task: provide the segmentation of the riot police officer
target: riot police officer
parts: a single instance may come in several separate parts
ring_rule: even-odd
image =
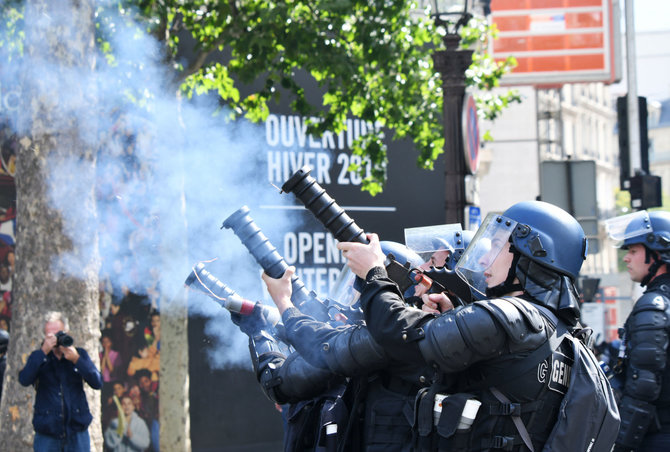
[[[356,450],[393,452],[411,450],[413,404],[417,391],[429,383],[430,368],[400,361],[377,344],[363,324],[348,325],[335,328],[327,323],[316,320],[300,312],[291,302],[291,280],[294,270],[291,266],[280,279],[276,280],[264,274],[263,278],[281,314],[287,340],[295,349],[300,358],[268,366],[267,353],[259,355],[257,369],[261,369],[260,376],[261,384],[267,390],[275,384],[275,391],[268,394],[273,397],[292,384],[290,380],[276,377],[288,366],[295,367],[304,360],[318,369],[326,369],[333,373],[331,377],[347,376],[347,392],[343,394],[351,413],[345,425],[338,425],[339,450]],[[451,228],[433,227],[423,232],[414,230],[422,237],[440,238],[440,246],[433,249],[423,247],[420,251],[428,253],[423,257],[431,262],[432,266],[445,267],[457,263],[473,234],[461,230],[460,226]],[[384,256],[392,255],[401,264],[417,269],[422,266],[422,259],[406,247],[393,242],[381,242],[381,251]],[[342,289],[353,285],[355,275],[345,268],[334,292],[338,303],[348,305],[357,302],[358,298],[340,297],[352,292]],[[446,306],[449,302],[447,295],[428,293],[420,295],[426,306]],[[324,391],[325,401],[332,404],[333,391]],[[290,407],[294,411],[303,406],[304,401],[297,401]],[[412,287],[406,291],[407,296],[415,293]],[[292,437],[289,442],[294,443],[300,440]],[[325,421],[335,423],[334,418]],[[338,412],[329,406],[331,412]],[[314,438],[320,434],[310,434]]]
[[[290,419],[285,440],[285,450],[325,450],[323,444],[329,443],[328,432],[332,430],[338,450],[399,452],[408,451],[411,437],[411,419],[403,413],[412,413],[412,402],[417,391],[425,382],[426,371],[395,359],[373,340],[364,324],[358,323],[336,326],[315,319],[302,313],[290,302],[291,284],[294,268],[290,266],[281,279],[275,280],[264,273],[263,277],[273,298],[282,299],[278,293],[286,294],[286,304],[277,304],[282,317],[285,341],[296,349],[293,353],[285,354],[274,338],[245,317],[234,315],[233,320],[250,336],[250,348],[255,370],[262,388],[273,401],[287,405]],[[405,247],[393,242],[382,242],[385,255],[391,253],[401,265],[420,266],[418,256]],[[358,297],[336,300],[341,304],[355,304]],[[354,282],[345,277],[338,282],[346,287]],[[438,294],[424,295],[426,300],[443,297]],[[335,291],[340,294],[351,293],[341,288]],[[348,412],[346,416],[341,415],[343,409]]]
[[[670,334],[670,213],[640,211],[608,220],[607,225],[609,236],[618,241],[621,248],[627,251],[623,259],[631,279],[646,288],[645,292],[636,302],[623,328],[622,347],[625,353],[620,375],[623,385],[623,394],[620,402],[621,424],[615,451],[651,451],[670,450],[670,367],[667,363]]]
[[[579,223],[562,209],[543,202],[519,202],[500,215],[489,215],[456,267],[457,272],[474,285],[483,276],[486,282],[486,299],[448,311],[437,317],[405,307],[395,284],[388,279],[382,264],[376,235],[369,235],[370,244],[338,243],[354,273],[366,280],[360,297],[368,328],[375,339],[398,358],[418,366],[431,365],[435,370],[435,387],[423,401],[418,399],[415,413],[417,436],[416,447],[420,450],[541,450],[558,416],[560,403],[567,388],[564,381],[555,381],[543,371],[547,362],[568,365],[564,360],[569,353],[562,348],[544,353],[531,368],[520,366],[526,356],[541,348],[555,330],[558,319],[568,325],[576,325],[579,316],[578,297],[574,283],[587,252],[587,240]],[[440,418],[432,416],[433,396],[439,396],[438,390],[450,391],[439,386],[444,375],[458,380],[457,393],[446,398]],[[461,428],[457,419],[467,412],[472,425]]]
[[[276,299],[278,291],[286,290],[288,304],[280,307],[285,334],[284,339],[296,349],[289,355],[262,325],[254,324],[251,318],[233,315],[233,320],[250,336],[250,348],[255,371],[263,389],[272,400],[280,404],[287,404],[289,422],[284,450],[295,450],[324,442],[324,426],[339,429],[335,432],[340,450],[393,451],[410,450],[412,405],[416,391],[427,383],[426,376],[430,370],[396,360],[375,342],[364,325],[356,322],[338,327],[303,314],[290,303],[292,268],[279,281],[263,275],[270,293]],[[413,228],[422,237],[440,238],[439,249],[422,249],[429,252],[432,265],[451,268],[461,255],[472,237],[472,233],[462,231],[458,225],[435,226],[423,232]],[[359,293],[353,289],[355,275],[344,270],[333,293],[334,301],[340,307],[356,307]],[[399,265],[419,269],[424,261],[407,247],[394,242],[381,242],[383,255],[392,255]],[[429,305],[435,306],[448,304],[448,297],[438,294],[423,294],[422,299]],[[343,398],[352,412],[348,419],[336,418]],[[412,288],[407,290],[408,295],[415,293]],[[439,263],[433,251],[439,252]]]

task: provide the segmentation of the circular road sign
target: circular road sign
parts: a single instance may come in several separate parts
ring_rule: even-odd
[[[477,110],[474,98],[471,93],[466,93],[464,99],[462,117],[462,124],[463,146],[466,164],[471,174],[475,174],[477,170],[479,162],[480,138],[480,132],[478,122]]]

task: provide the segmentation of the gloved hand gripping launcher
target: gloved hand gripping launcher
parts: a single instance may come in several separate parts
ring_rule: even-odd
[[[286,181],[282,187],[282,191],[293,193],[338,241],[345,242],[355,242],[369,244],[365,232],[347,214],[314,178],[310,174],[309,166],[304,166]],[[395,275],[401,276],[396,281],[403,292],[414,283],[410,278],[409,267],[404,267],[390,255],[387,270],[390,276]],[[358,279],[356,285],[363,284]]]
[[[349,242],[369,243],[364,232],[328,194],[310,174],[311,169],[307,166],[303,166],[287,180],[281,188],[285,192],[292,192],[338,241]],[[433,268],[428,272],[420,272],[409,267],[409,263],[405,266],[396,261],[392,255],[388,255],[386,269],[390,278],[396,282],[403,293],[412,285],[417,283],[430,285],[430,292],[438,293],[446,291],[456,306],[472,301],[472,296],[469,286],[453,271],[445,268],[437,269]]]
[[[257,262],[270,277],[277,279],[281,278],[288,266],[286,262],[249,215],[249,208],[243,206],[227,218],[223,223],[222,228],[232,229]],[[329,320],[328,308],[314,293],[307,290],[303,282],[294,274],[291,279],[292,287],[291,301],[303,313],[323,321]]]

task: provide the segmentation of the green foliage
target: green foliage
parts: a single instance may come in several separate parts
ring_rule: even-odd
[[[308,132],[317,135],[327,131],[339,132],[346,128],[346,117],[357,117],[375,126],[376,132],[359,138],[352,146],[352,153],[363,157],[363,164],[351,166],[362,175],[369,168],[362,189],[374,194],[380,192],[386,180],[387,150],[380,127],[390,132],[393,139],[411,138],[418,152],[417,166],[432,170],[434,162],[443,151],[442,91],[440,79],[432,65],[432,53],[441,43],[441,36],[430,19],[411,14],[416,5],[405,0],[295,0],[285,1],[251,0],[232,2],[194,0],[175,2],[139,2],[148,32],[165,39],[173,59],[181,48],[178,38],[187,32],[194,41],[196,54],[187,67],[181,67],[182,91],[188,97],[215,91],[229,108],[232,117],[243,116],[253,121],[263,121],[269,113],[268,102],[277,102],[282,95],[288,96],[292,109],[302,116],[317,118],[310,122]],[[516,64],[513,59],[495,63],[488,54],[480,51],[467,74],[468,84],[479,90],[488,91],[498,85],[498,78]],[[517,93],[510,91],[504,95],[478,95],[477,102],[483,118],[494,119],[511,102],[521,101]],[[484,21],[473,21],[463,31],[463,45],[485,47],[491,29]],[[306,99],[304,88],[295,78],[298,71],[308,72],[324,91],[322,99]],[[239,91],[240,84],[258,87],[244,98]],[[214,53],[226,55],[226,64],[210,62]]]
[[[386,179],[387,152],[380,126],[392,132],[394,140],[410,136],[419,152],[418,166],[432,169],[434,161],[442,151],[442,95],[439,78],[432,68],[431,52],[440,41],[429,18],[418,18],[410,14],[414,4],[403,0],[351,0],[283,1],[251,0],[232,2],[195,0],[174,2],[124,1],[121,8],[128,15],[135,14],[129,6],[136,5],[147,31],[164,40],[172,60],[176,62],[182,39],[187,35],[193,39],[195,55],[186,67],[175,66],[180,70],[181,90],[188,97],[214,92],[226,103],[232,118],[242,116],[254,121],[263,121],[269,113],[268,102],[278,102],[281,95],[288,96],[291,108],[300,115],[317,118],[310,122],[308,132],[317,135],[327,131],[339,132],[346,128],[346,117],[357,117],[375,126],[376,132],[360,138],[352,146],[353,153],[364,157],[364,164],[356,167],[361,174],[367,166],[371,170],[362,187],[371,193],[379,193]],[[322,99],[307,99],[303,87],[295,77],[299,71],[309,73],[324,92]],[[256,87],[248,96],[240,96],[240,85]],[[208,58],[216,54],[224,54],[224,58]]]
[[[615,200],[616,216],[627,214],[632,212],[630,203],[631,205],[630,192],[628,191],[620,190],[619,188],[615,188]]]
[[[440,77],[433,68],[432,53],[441,45],[441,36],[430,18],[413,13],[415,3],[405,0],[178,0],[118,0],[101,3],[96,12],[97,43],[110,67],[125,64],[140,68],[142,62],[122,62],[116,58],[111,37],[122,28],[146,31],[163,43],[166,62],[175,69],[175,87],[188,97],[212,93],[218,96],[232,118],[245,117],[252,121],[264,121],[269,113],[268,104],[285,96],[296,113],[310,118],[308,132],[317,136],[328,130],[337,133],[345,129],[347,117],[358,117],[374,127],[375,132],[359,138],[352,146],[352,153],[362,157],[362,164],[351,166],[362,175],[367,174],[362,188],[373,194],[380,193],[386,180],[388,159],[383,129],[394,139],[411,138],[418,152],[417,166],[430,170],[443,149],[442,90]],[[499,78],[515,64],[514,59],[496,63],[484,50],[494,30],[483,21],[473,21],[462,30],[462,45],[479,49],[467,74],[468,84],[483,94],[476,96],[481,118],[495,119],[509,103],[521,101],[515,91],[495,96],[488,92],[498,85]],[[307,98],[298,73],[309,74],[324,93],[321,98]],[[129,100],[142,104],[151,99],[151,92],[130,92],[122,79],[117,87]],[[251,91],[248,95],[241,95],[242,86]],[[139,72],[120,70],[121,74],[135,74]]]
[[[13,59],[20,57],[23,53],[23,46],[25,34],[23,28],[23,6],[21,1],[17,1],[7,0],[0,3],[0,31],[0,50],[6,59],[6,63],[11,63]]]

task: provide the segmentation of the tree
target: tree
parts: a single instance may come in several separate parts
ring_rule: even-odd
[[[341,132],[346,126],[347,116],[353,116],[382,126],[393,134],[394,139],[411,138],[418,152],[417,166],[431,170],[434,162],[443,151],[442,96],[439,75],[433,69],[431,54],[440,43],[441,33],[425,15],[417,14],[415,3],[405,0],[359,0],[279,1],[257,0],[218,2],[207,0],[179,1],[149,1],[127,0],[121,6],[127,17],[142,21],[149,32],[164,42],[168,50],[167,58],[177,69],[176,80],[187,97],[214,91],[230,110],[232,118],[242,115],[253,121],[265,120],[269,112],[268,103],[279,100],[282,92],[290,98],[292,109],[303,116],[314,118],[309,128],[316,136],[326,131]],[[484,21],[476,20],[463,30],[463,45],[477,47],[478,53],[468,74],[470,84],[478,89],[489,90],[497,85],[501,76],[515,65],[514,58],[495,63],[482,45],[495,32]],[[386,179],[387,158],[384,132],[381,128],[360,138],[351,150],[371,164],[371,173],[363,180],[362,189],[374,195],[382,190]],[[515,90],[502,95],[482,95],[478,101],[482,114],[492,120],[508,103],[521,101]],[[322,98],[314,100],[307,99],[304,86],[296,77],[299,71],[307,71],[323,90]],[[193,55],[186,64],[179,63],[184,47],[192,48]],[[250,94],[241,96],[241,86],[253,86]],[[357,169],[361,175],[366,165],[361,164]],[[222,52],[226,57],[226,64],[221,62]]]
[[[23,366],[29,352],[39,347],[44,324],[43,315],[51,309],[66,312],[71,321],[70,328],[77,345],[86,349],[96,363],[99,334],[97,232],[93,220],[96,208],[93,193],[95,173],[95,142],[89,141],[84,133],[95,116],[86,118],[66,114],[73,103],[85,103],[94,111],[95,100],[89,79],[80,79],[78,84],[69,83],[72,73],[92,75],[94,67],[94,15],[93,2],[82,0],[75,5],[45,0],[26,1],[25,12],[26,23],[34,25],[22,30],[28,38],[23,54],[36,68],[39,63],[51,69],[37,77],[27,66],[22,66],[23,113],[22,124],[25,134],[17,161],[17,194],[18,218],[14,304],[14,309],[5,385],[0,411],[2,422],[0,445],[1,450],[27,450],[32,442],[32,426],[31,421],[34,389],[21,387],[17,380],[17,373]],[[102,451],[100,427],[100,396],[89,388],[87,394],[94,420],[90,430],[95,451]],[[76,214],[64,216],[62,209],[67,209]],[[77,175],[77,183],[69,179],[74,171]],[[19,58],[12,62],[19,66]]]
[[[118,76],[112,80],[107,77],[105,89],[123,94],[126,104],[149,111],[156,94],[149,82],[154,75],[142,59],[120,58],[129,49],[120,47],[113,36],[124,30],[148,31],[161,43],[165,63],[173,66],[172,80],[159,88],[188,97],[215,92],[231,116],[260,121],[268,114],[268,103],[277,102],[281,94],[291,99],[293,109],[302,116],[313,117],[312,131],[316,134],[326,130],[338,132],[345,126],[347,116],[354,116],[385,127],[365,137],[352,150],[372,162],[372,173],[362,187],[372,193],[379,193],[385,180],[386,151],[382,130],[390,131],[395,138],[410,137],[418,148],[418,165],[429,169],[442,151],[442,95],[438,76],[432,68],[431,53],[441,38],[431,21],[411,14],[413,5],[406,1],[323,0],[278,2],[258,0],[220,2],[208,0],[182,1],[124,0],[95,3],[95,45],[106,57],[97,61],[96,75],[109,70]],[[90,100],[76,90],[88,88],[74,77],[69,84],[48,85],[46,77],[41,85],[51,96],[35,97],[28,110],[34,119],[19,160],[24,160],[17,175],[20,203],[31,212],[48,212],[57,219],[60,210],[54,209],[44,174],[44,149],[69,137],[72,151],[49,152],[57,166],[69,164],[82,183],[78,193],[62,195],[62,200],[87,199],[96,182],[90,178],[96,167],[96,147],[105,138],[82,132],[90,130],[102,133],[103,127],[83,127],[80,121],[111,116],[111,107],[100,113],[104,100],[89,108],[87,119],[62,109],[68,98]],[[185,317],[178,304],[163,337],[167,340],[162,353],[174,352],[174,358],[161,361],[181,364],[170,368],[176,373],[170,384],[161,370],[161,389],[180,388],[178,395],[169,406],[167,398],[161,397],[161,411],[174,414],[172,423],[161,417],[161,429],[170,438],[161,446],[176,450],[188,447],[187,372],[186,342],[179,339],[185,330]],[[7,70],[24,55],[32,56],[36,50],[29,44],[27,24],[40,23],[41,15],[22,15],[22,0],[8,0],[1,5],[5,26],[0,34],[0,49],[4,50],[2,70]],[[45,267],[48,254],[57,255],[67,248],[86,250],[82,244],[59,239],[42,248],[21,248],[23,277],[15,283],[47,294],[54,285],[52,279],[72,281],[72,287],[95,287],[88,273],[34,280],[33,264]],[[68,23],[60,24],[59,32],[45,33],[42,42],[63,38],[43,56],[63,75],[76,62],[82,66],[89,56],[80,50],[76,58],[68,55],[67,49],[78,49],[76,42],[89,42],[91,28],[88,22],[71,33]],[[493,86],[506,66],[484,59],[476,61],[471,74],[472,84],[484,88]],[[185,256],[185,241],[165,236],[159,254],[163,256],[166,268],[176,256]],[[45,231],[43,224],[22,211],[19,222],[23,235],[18,240],[35,242],[32,235]],[[321,99],[308,99],[298,76],[302,71],[323,88]],[[488,28],[473,24],[465,40],[467,46],[478,42]],[[80,231],[88,231],[90,219],[95,216],[95,204],[86,202]],[[70,11],[74,24],[90,16],[88,2]],[[16,349],[10,349],[12,360],[31,347],[17,340]],[[35,311],[32,295],[25,301],[26,319]],[[15,405],[0,406],[5,420]],[[74,256],[94,258],[92,252],[76,251]],[[48,99],[60,99],[59,110],[47,103]],[[53,119],[62,116],[73,121],[61,125]],[[34,74],[28,66],[17,64],[27,76]],[[90,303],[88,315],[94,317],[97,303]],[[146,86],[128,83],[130,79],[147,81]],[[493,112],[502,104],[494,98],[491,102]],[[89,326],[86,334],[96,334],[97,325]],[[41,165],[31,173],[32,160]],[[29,7],[44,3],[26,2]],[[28,442],[29,432],[21,436]],[[169,213],[178,216],[179,208]],[[49,227],[61,226],[55,221]]]

